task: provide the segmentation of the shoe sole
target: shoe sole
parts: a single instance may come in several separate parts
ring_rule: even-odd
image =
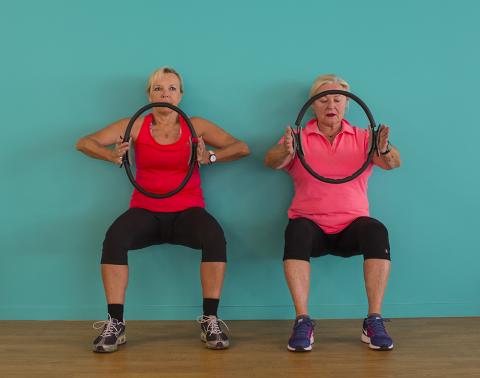
[[[394,345],[393,343],[390,345],[386,345],[378,346],[371,344],[371,342],[370,338],[363,333],[362,333],[361,337],[361,341],[364,343],[368,344],[369,348],[373,350],[380,351],[389,351],[393,349]]]
[[[229,341],[224,341],[210,342],[206,340],[206,335],[203,333],[201,333],[200,338],[203,343],[205,343],[205,344],[208,349],[212,349],[217,350],[225,349],[229,348]]]
[[[94,345],[93,351],[99,353],[109,353],[117,351],[118,347],[118,345],[121,345],[126,343],[126,335],[124,334],[118,338],[116,343],[110,346],[102,345]]]
[[[287,349],[292,352],[308,352],[312,350],[314,342],[314,340],[313,333],[310,339],[310,346],[309,346],[305,348],[297,348],[291,347],[288,343],[287,345]]]

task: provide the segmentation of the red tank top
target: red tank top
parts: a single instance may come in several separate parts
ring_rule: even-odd
[[[152,114],[148,114],[144,119],[138,136],[135,142],[136,180],[141,187],[150,192],[157,193],[165,193],[178,187],[188,172],[188,166],[191,150],[191,131],[183,118],[179,117],[181,128],[181,135],[178,141],[172,144],[164,145],[158,144],[151,135],[150,128],[153,118]],[[184,210],[191,207],[205,207],[198,165],[196,166],[190,179],[181,191],[170,197],[162,199],[151,198],[134,189],[130,204],[130,208],[142,208],[157,212],[175,212]]]

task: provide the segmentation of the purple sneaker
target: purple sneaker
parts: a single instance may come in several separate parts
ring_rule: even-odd
[[[369,348],[376,350],[392,350],[394,346],[392,338],[388,334],[385,328],[384,321],[386,321],[382,317],[378,316],[370,316],[365,318],[363,324],[363,329],[361,337],[361,341],[365,343],[369,344]]]
[[[294,325],[293,329],[292,334],[288,342],[287,348],[289,351],[300,352],[311,351],[314,340],[313,332],[314,330],[314,323],[308,315],[304,315],[296,319]]]

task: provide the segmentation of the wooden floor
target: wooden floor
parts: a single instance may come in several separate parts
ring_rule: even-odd
[[[90,346],[97,331],[92,329],[92,322],[80,321],[0,321],[0,377],[33,376],[56,377],[297,377],[409,377],[480,377],[480,318],[432,318],[428,319],[394,319],[386,325],[395,342],[395,349],[390,352],[374,352],[360,342],[361,320],[318,320],[315,335],[317,340],[311,353],[294,353],[286,351],[286,344],[290,333],[292,321],[227,321],[231,331],[231,346],[229,350],[217,351],[207,350],[200,341],[198,325],[193,321],[127,321],[127,343],[115,353],[107,354],[92,353]]]

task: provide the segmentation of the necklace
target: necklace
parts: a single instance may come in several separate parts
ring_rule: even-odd
[[[156,122],[153,116],[149,126],[149,130],[152,137],[154,136],[154,131],[153,129],[156,124]],[[180,127],[178,131],[178,139],[181,137],[182,133],[182,128]],[[170,134],[171,133],[167,132],[165,133],[164,133],[163,137],[167,139],[169,138]]]

